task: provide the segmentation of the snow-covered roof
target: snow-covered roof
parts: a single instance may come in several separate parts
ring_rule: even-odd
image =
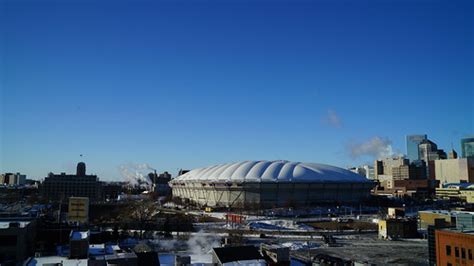
[[[49,256],[47,257],[37,257],[31,258],[28,262],[24,263],[28,266],[45,265],[54,265],[73,266],[83,266],[81,265],[87,266],[88,264],[88,259],[68,259],[67,257],[55,256]]]
[[[445,188],[457,188],[457,189],[461,188],[468,189],[472,189],[474,188],[474,184],[472,183],[447,183],[442,185],[444,189]]]
[[[89,238],[90,231],[71,231],[70,238],[72,240],[83,240]]]
[[[6,229],[12,227],[13,224],[16,224],[16,227],[20,228],[24,228],[27,227],[30,222],[31,221],[0,221],[0,229]]]
[[[263,266],[267,265],[266,261],[263,259],[260,259],[256,260],[248,260],[236,261],[224,263],[221,265],[226,266],[233,266],[246,265]]]
[[[244,161],[242,162],[230,163],[195,169],[188,172],[175,178],[172,182],[200,181],[233,182],[352,182],[371,182],[364,177],[354,173],[348,170],[333,166],[323,164],[282,161]]]

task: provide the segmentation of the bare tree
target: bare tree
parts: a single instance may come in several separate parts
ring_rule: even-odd
[[[142,238],[145,230],[146,232],[146,225],[152,222],[154,217],[158,214],[158,210],[157,205],[152,201],[147,200],[134,202],[130,205],[129,216],[133,223],[137,225],[140,232],[140,238]]]

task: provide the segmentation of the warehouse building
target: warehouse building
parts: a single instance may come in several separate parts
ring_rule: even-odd
[[[171,181],[173,197],[192,202],[202,206],[237,208],[265,208],[293,206],[307,206],[313,204],[327,202],[356,202],[370,196],[370,190],[376,185],[371,180],[347,170],[340,168],[323,164],[282,161],[245,161],[241,162],[217,165],[204,168],[195,169],[177,177]]]

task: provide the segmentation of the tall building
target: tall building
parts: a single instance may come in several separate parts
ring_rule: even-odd
[[[368,165],[361,165],[363,166],[353,167],[349,169],[349,170],[357,174],[364,176],[368,179],[373,179],[375,178],[375,174],[374,169],[372,166]]]
[[[427,140],[427,135],[425,134],[423,135],[410,135],[406,136],[407,153],[407,157],[411,162],[415,161],[420,160],[419,155],[419,145],[423,140]]]
[[[370,179],[374,179],[375,177],[374,168],[372,166],[368,165],[363,165],[362,168],[365,169],[366,174],[366,178]]]
[[[448,159],[457,159],[458,157],[457,153],[453,148],[450,152],[449,150],[448,157]]]
[[[374,162],[375,170],[375,178],[378,182],[378,185],[376,194],[380,194],[396,196],[408,196],[417,197],[434,193],[435,184],[426,179],[426,164],[422,161],[415,161],[418,163],[409,163],[409,160],[403,157],[397,157],[393,158],[388,158],[381,160],[377,160]]]
[[[443,159],[447,159],[446,153],[442,150],[438,149],[437,145],[433,142],[429,140],[423,140],[419,145],[419,156],[420,160],[423,160],[426,164],[426,173],[427,177],[431,179],[435,179],[435,169],[434,161],[437,160]]]
[[[419,158],[427,163],[431,161],[442,159],[446,159],[447,158],[446,153],[442,150],[437,148],[439,147],[435,143],[430,140],[423,140],[419,145]]]
[[[365,176],[366,178],[366,170],[364,168],[360,167],[353,167],[349,169],[347,169],[354,173],[358,174],[362,176]]]
[[[374,163],[375,171],[374,169],[375,179],[380,179],[379,177],[383,175],[384,176],[393,176],[393,172],[394,168],[398,168],[402,166],[408,166],[409,164],[409,160],[403,157],[395,157],[391,158],[387,158],[382,160],[376,160]],[[395,169],[396,173],[399,173],[398,169]],[[408,174],[408,169],[407,171],[407,176]]]
[[[86,167],[84,163],[78,163],[76,174],[65,174],[67,173],[56,174],[50,173],[45,179],[41,185],[41,192],[42,196],[52,201],[66,200],[70,197],[87,197],[91,202],[101,199],[101,184],[96,175],[87,175],[85,171]]]
[[[434,160],[435,178],[440,181],[440,187],[447,184],[452,183],[461,183],[463,182],[474,183],[474,158],[460,158],[456,159]]]
[[[12,186],[17,185],[24,185],[26,182],[26,175],[23,175],[19,173],[13,174],[15,173],[6,173],[1,175],[0,176],[0,184],[8,185]]]
[[[462,155],[463,158],[472,157],[474,157],[474,136],[472,136],[465,138],[461,139],[461,143]]]
[[[398,180],[411,179],[416,180],[425,179],[426,177],[426,168],[423,162],[422,166],[418,166],[414,164],[406,165],[402,165],[397,167],[393,167],[392,170],[392,176],[394,180]]]

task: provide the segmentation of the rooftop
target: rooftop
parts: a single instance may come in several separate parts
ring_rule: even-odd
[[[435,213],[439,214],[450,215],[455,216],[459,214],[469,214],[474,215],[474,212],[467,211],[463,211],[451,210],[453,211],[445,210],[426,210],[422,211],[419,211],[419,213]]]
[[[32,221],[0,221],[0,229],[6,229],[15,227],[18,228],[23,228],[27,227],[30,223]]]
[[[72,240],[81,240],[88,239],[90,234],[90,232],[88,231],[71,231],[70,238]]]
[[[25,264],[28,266],[52,265],[73,266],[87,266],[88,264],[88,259],[68,259],[67,257],[53,256],[49,256],[47,257],[38,257],[32,258]]]
[[[171,181],[172,183],[178,181],[198,181],[239,182],[352,182],[371,182],[364,177],[354,173],[348,170],[333,166],[315,163],[307,163],[283,161],[246,161],[216,165],[192,170],[178,177]]]
[[[453,228],[448,228],[438,229],[441,231],[447,231],[455,233],[459,233],[463,234],[474,235],[474,230],[472,229],[464,230],[466,229],[457,228],[451,227]]]
[[[213,250],[216,255],[221,263],[223,263],[254,260],[263,260],[264,258],[260,253],[258,248],[254,246],[232,246],[234,247],[229,247],[213,248]]]

